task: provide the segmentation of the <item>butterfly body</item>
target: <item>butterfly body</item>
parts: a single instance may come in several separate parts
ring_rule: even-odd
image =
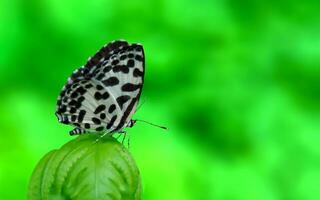
[[[136,110],[140,97],[144,79],[144,54],[143,47],[138,44],[130,44],[125,41],[114,41],[103,47],[82,67],[74,71],[63,88],[58,98],[56,114],[60,123],[69,124],[75,126],[74,130],[70,131],[70,135],[75,135],[90,132],[119,132],[126,127],[132,127],[136,121],[131,119]]]

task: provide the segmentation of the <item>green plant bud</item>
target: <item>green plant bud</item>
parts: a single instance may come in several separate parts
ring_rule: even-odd
[[[139,171],[132,157],[122,144],[112,137],[107,136],[100,138],[100,136],[95,134],[82,135],[62,146],[60,149],[51,151],[40,160],[33,173],[29,183],[28,198],[30,200],[121,200],[132,200],[141,199],[141,181]]]

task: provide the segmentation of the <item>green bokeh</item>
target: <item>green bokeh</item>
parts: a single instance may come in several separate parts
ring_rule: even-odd
[[[220,199],[224,200],[271,199],[320,199],[320,3],[316,1],[283,1],[231,0],[222,1],[204,0],[195,1],[169,0],[141,1],[69,0],[1,0],[0,5],[0,126],[1,130],[0,149],[0,199],[26,199],[27,183],[36,164],[45,153],[62,145],[72,138],[67,134],[71,127],[59,124],[54,114],[57,95],[68,77],[74,69],[84,64],[86,60],[107,42],[120,38],[144,44],[146,59],[146,77],[141,102],[145,102],[134,117],[169,126],[169,132],[142,124],[138,124],[128,131],[131,136],[131,151],[141,171],[144,200],[163,200]]]

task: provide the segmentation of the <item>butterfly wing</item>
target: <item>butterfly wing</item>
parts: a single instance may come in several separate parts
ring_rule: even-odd
[[[89,132],[97,132],[102,131],[115,132],[120,130],[127,126],[132,116],[135,112],[140,97],[143,84],[144,74],[144,54],[142,46],[137,44],[129,44],[124,41],[116,41],[108,44],[98,51],[93,57],[89,59],[85,66],[75,71],[68,80],[67,84],[63,88],[58,98],[56,114],[60,122],[67,124],[71,124],[82,130]]]

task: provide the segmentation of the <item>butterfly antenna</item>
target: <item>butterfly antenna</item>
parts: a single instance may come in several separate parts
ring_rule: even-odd
[[[158,125],[142,120],[137,120],[139,119],[135,120],[136,121],[143,122],[153,126],[167,130],[168,130],[168,128],[163,126]]]

